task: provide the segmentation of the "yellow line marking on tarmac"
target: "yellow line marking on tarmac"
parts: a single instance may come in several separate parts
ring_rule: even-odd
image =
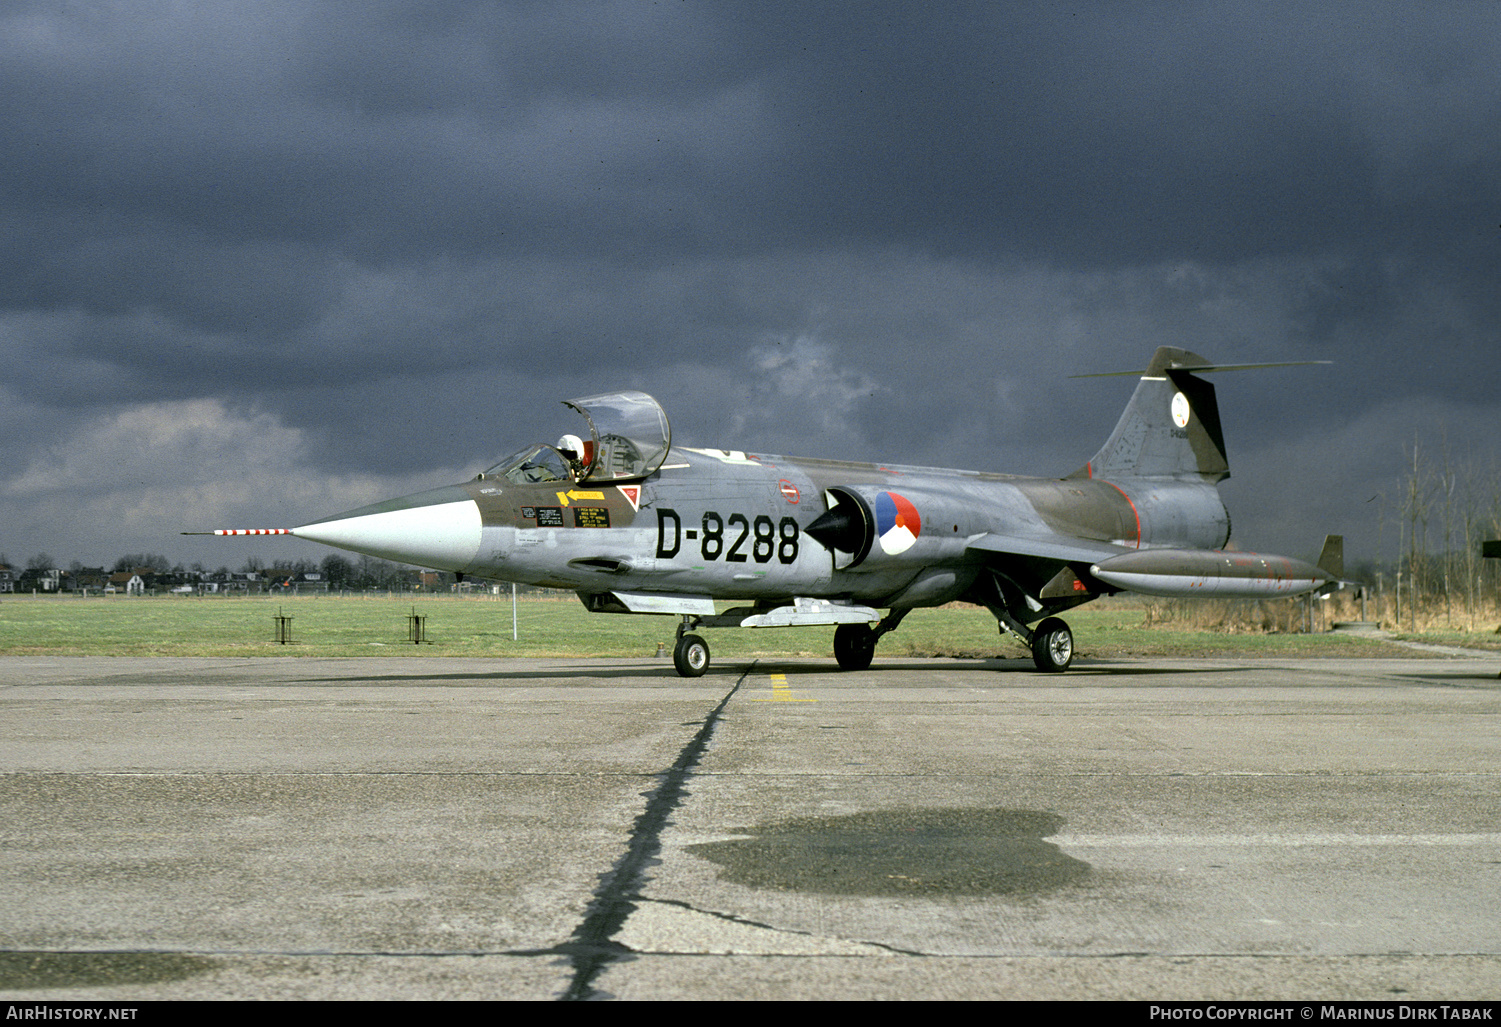
[[[769,675],[772,689],[772,694],[770,698],[752,697],[751,701],[760,702],[816,702],[815,699],[794,697],[792,690],[784,674],[777,673]]]

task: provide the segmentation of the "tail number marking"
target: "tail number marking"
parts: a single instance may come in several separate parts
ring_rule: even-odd
[[[701,557],[706,563],[722,559],[728,563],[770,563],[774,557],[783,564],[791,564],[796,561],[799,551],[800,529],[796,520],[788,515],[776,522],[768,515],[758,515],[753,520],[738,512],[726,516],[714,511],[706,511],[702,516],[700,532],[687,531],[690,540],[699,535]],[[682,533],[680,519],[674,510],[659,507],[657,557],[665,559],[678,555]]]

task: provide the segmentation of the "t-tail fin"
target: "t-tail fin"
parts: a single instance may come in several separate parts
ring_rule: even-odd
[[[1327,360],[1238,364],[1214,364],[1193,352],[1173,347],[1158,347],[1145,372],[1111,372],[1106,375],[1081,375],[1076,377],[1140,374],[1140,382],[1110,438],[1090,462],[1068,477],[1075,478],[1143,477],[1189,479],[1216,483],[1230,476],[1214,388],[1195,373],[1329,364]]]
[[[1122,416],[1107,442],[1088,464],[1069,477],[1148,477],[1188,479],[1217,482],[1230,476],[1213,385],[1189,372],[1222,369],[1188,350],[1161,346],[1154,354]]]

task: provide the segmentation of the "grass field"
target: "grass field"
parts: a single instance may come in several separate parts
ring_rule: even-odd
[[[653,656],[662,644],[671,652],[677,618],[589,614],[573,596],[523,596],[517,606],[519,640],[513,641],[510,597],[388,597],[383,595],[315,598],[185,597],[6,597],[0,604],[0,655],[340,657],[361,656]],[[1235,657],[1408,656],[1414,652],[1378,639],[1339,634],[1224,633],[1169,624],[1147,627],[1143,606],[1106,601],[1068,614],[1081,657],[1226,655]],[[1016,638],[999,636],[993,618],[983,609],[954,605],[912,612],[897,631],[883,639],[877,655],[1030,658]],[[832,627],[704,631],[715,657],[832,656]],[[408,617],[414,611],[425,618],[427,645],[408,642]],[[277,644],[274,619],[279,612],[291,617],[292,644]]]

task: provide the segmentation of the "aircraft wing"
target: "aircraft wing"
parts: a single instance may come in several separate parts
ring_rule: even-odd
[[[1043,611],[1043,601],[1063,601],[1067,604],[1090,598],[1099,591],[1099,585],[1092,588],[1084,583],[1089,572],[1075,569],[1082,565],[1089,567],[1138,550],[1101,541],[1058,535],[1040,537],[991,532],[970,540],[965,551],[977,555],[996,572],[1004,575],[1014,588],[1023,589],[1026,605],[1034,611]]]
[[[968,542],[967,550],[999,555],[1031,557],[1070,563],[1092,564],[1136,550],[1132,548],[1095,540],[1061,537],[1044,538],[996,533],[988,533]]]
[[[1086,564],[1090,568],[1083,580],[1072,567],[1064,567],[1036,592],[1040,599],[1069,598],[1101,589],[1100,581],[1115,589],[1162,597],[1260,598],[1331,592],[1341,588],[1342,538],[1330,535],[1316,566],[1275,554],[1182,548],[1137,549],[1094,540],[1066,537],[1038,538],[991,533],[972,541],[967,548],[989,556],[1041,560],[1069,565]]]

